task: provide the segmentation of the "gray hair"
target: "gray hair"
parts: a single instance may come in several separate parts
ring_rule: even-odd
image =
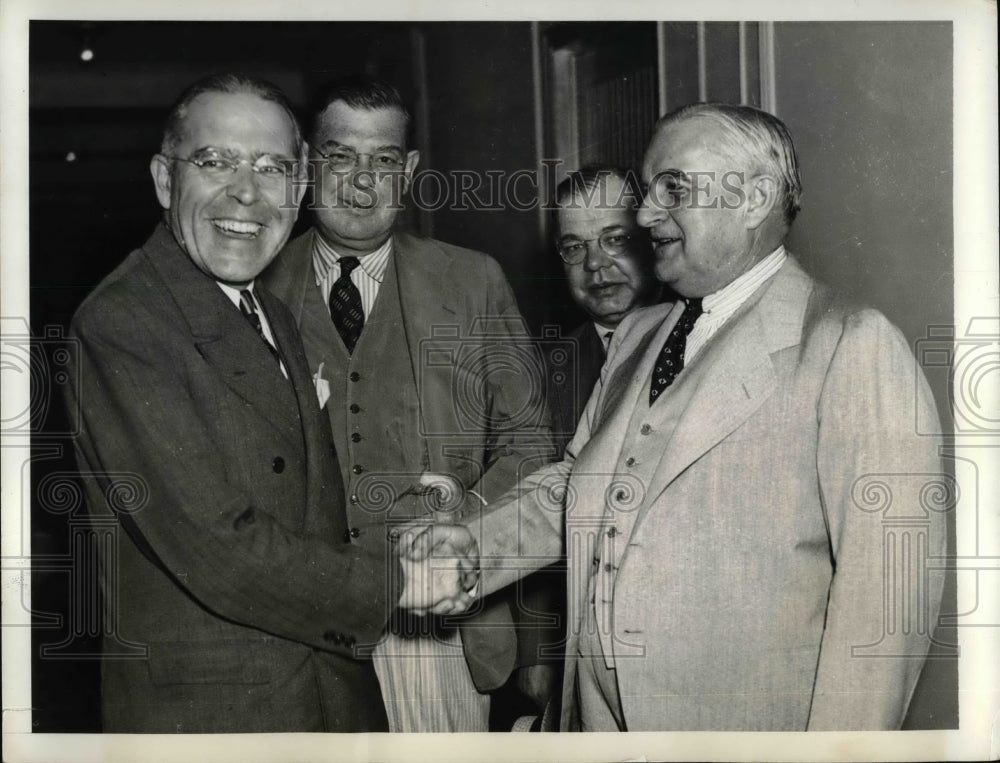
[[[800,201],[802,191],[797,159],[791,135],[782,121],[770,114],[754,107],[715,103],[699,103],[682,107],[663,116],[656,124],[656,133],[669,125],[693,119],[703,119],[717,125],[722,137],[718,146],[720,153],[742,166],[761,170],[775,177],[779,186],[779,207],[783,212],[785,224],[790,226],[801,207]]]
[[[218,73],[203,78],[190,85],[178,98],[170,109],[164,128],[161,146],[161,153],[170,155],[182,139],[183,124],[191,103],[201,95],[210,93],[243,94],[255,96],[263,100],[277,104],[286,112],[293,126],[294,132],[294,148],[296,157],[301,152],[303,141],[302,131],[292,105],[285,94],[276,86],[267,81],[244,74],[234,73]]]

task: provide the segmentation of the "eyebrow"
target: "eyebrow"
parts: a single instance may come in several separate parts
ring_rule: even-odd
[[[623,230],[627,232],[629,230],[629,226],[622,224],[615,224],[603,227],[600,232],[601,234],[617,230]],[[575,234],[563,234],[558,239],[558,241],[571,240],[583,240],[581,237]]]
[[[241,159],[242,157],[239,151],[231,148],[220,148],[211,145],[198,148],[192,153],[192,156],[197,156],[201,154],[213,153],[228,159]],[[251,159],[254,163],[265,157],[280,160],[285,160],[294,161],[294,159],[282,153],[277,154],[266,152],[255,152],[251,155]]]
[[[358,153],[354,147],[335,140],[329,140],[319,145],[321,149],[325,150],[332,147],[339,147],[351,150],[356,153]],[[394,144],[389,144],[380,146],[373,149],[373,153],[392,151],[403,153],[402,147]]]

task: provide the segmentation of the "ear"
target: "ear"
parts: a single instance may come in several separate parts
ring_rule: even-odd
[[[778,195],[778,184],[774,178],[768,175],[758,175],[751,178],[747,191],[744,215],[749,229],[756,229],[768,219],[776,204]]]
[[[159,202],[164,210],[169,210],[171,205],[171,173],[170,160],[165,156],[161,154],[157,154],[152,157],[150,164],[150,169],[157,197]]]
[[[292,195],[292,199],[297,209],[300,206],[305,193],[308,188],[310,183],[309,174],[309,146],[307,142],[303,140],[302,145],[298,159],[298,169],[293,182]]]
[[[412,181],[412,176],[419,162],[420,156],[418,150],[410,150],[407,154],[403,170],[403,193],[408,192]]]

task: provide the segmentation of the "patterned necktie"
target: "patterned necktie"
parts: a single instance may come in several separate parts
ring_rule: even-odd
[[[657,399],[672,383],[684,366],[684,357],[687,337],[692,330],[696,321],[703,311],[701,298],[693,298],[686,301],[686,305],[684,311],[665,342],[656,362],[652,378],[649,396],[650,407]]]
[[[281,359],[277,349],[265,335],[260,317],[257,311],[252,294],[248,289],[240,290],[240,309],[242,314],[257,332],[274,358],[278,361],[280,367],[281,363]]]
[[[332,286],[329,299],[331,318],[349,353],[352,353],[361,333],[364,323],[364,314],[359,290],[350,277],[352,272],[360,263],[358,257],[346,256],[339,259],[341,274]]]

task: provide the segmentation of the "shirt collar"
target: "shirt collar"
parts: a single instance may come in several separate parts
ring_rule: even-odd
[[[316,284],[320,285],[327,276],[332,267],[343,256],[327,243],[320,234],[316,233],[313,238],[314,242],[312,256]],[[375,281],[381,283],[384,277],[390,255],[392,251],[392,237],[390,236],[379,248],[369,253],[358,256],[361,269]]]
[[[743,302],[767,280],[779,270],[787,258],[787,254],[784,245],[780,246],[745,273],[721,289],[704,297],[702,303],[703,310],[706,314],[731,312]]]
[[[243,289],[239,289],[224,283],[216,281],[217,284],[235,306],[240,307],[240,294]],[[249,290],[253,295],[255,304],[257,302],[257,298],[254,292],[254,282],[252,282],[247,286],[243,288]]]

